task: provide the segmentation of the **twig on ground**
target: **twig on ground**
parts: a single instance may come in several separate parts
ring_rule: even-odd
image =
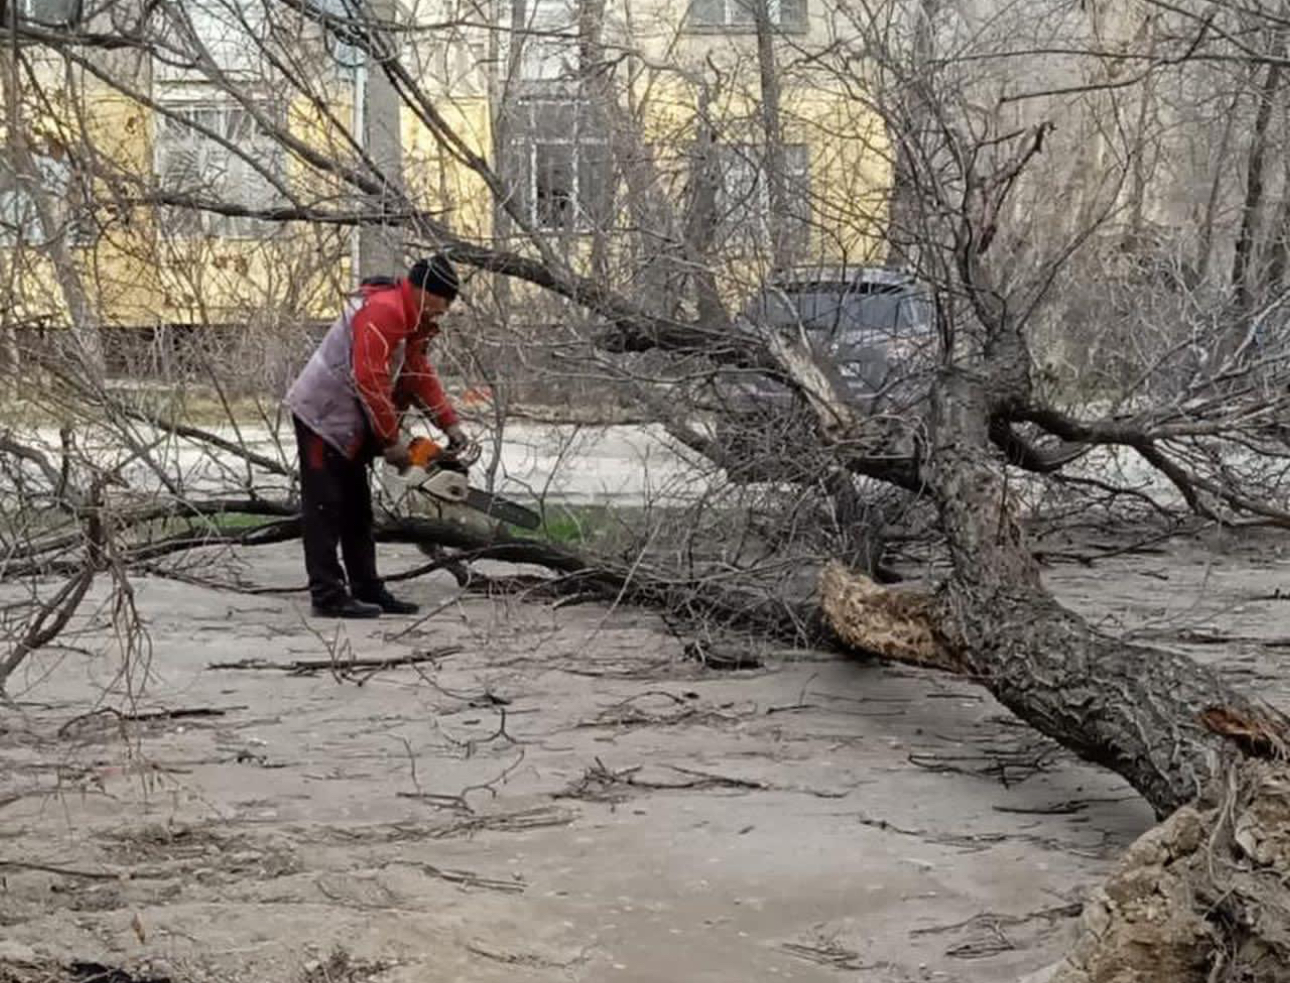
[[[509,765],[497,776],[489,781],[465,786],[457,795],[424,792],[419,789],[416,793],[396,792],[397,797],[424,801],[438,808],[450,809],[473,816],[475,811],[469,804],[468,797],[471,792],[487,790],[494,799],[497,795],[496,785],[503,783],[525,759],[525,749],[521,746],[516,760]]]
[[[428,875],[465,888],[478,888],[499,891],[505,893],[523,893],[527,886],[523,879],[516,875],[510,878],[495,878],[483,876],[467,870],[442,868],[429,863],[405,859],[398,859],[388,863],[411,866]]]
[[[90,880],[119,881],[159,875],[149,872],[127,870],[105,871],[94,871],[41,863],[0,858],[0,869],[16,869],[34,871]]]
[[[719,788],[729,788],[747,790],[764,790],[772,787],[762,782],[725,776],[671,765],[665,767],[684,775],[694,776],[687,780],[675,782],[656,781],[639,777],[642,766],[637,765],[617,770],[608,768],[597,756],[592,766],[588,767],[582,776],[556,795],[561,798],[581,798],[595,800],[611,800],[623,797],[623,787],[651,790],[685,790]]]
[[[207,668],[213,670],[260,670],[281,671],[291,675],[306,675],[322,671],[332,671],[344,674],[359,670],[371,670],[376,671],[434,661],[462,651],[462,646],[447,646],[395,657],[379,658],[353,657],[339,660],[325,659],[305,659],[282,663],[259,658],[250,658],[231,662],[209,663]]]
[[[121,722],[148,722],[192,718],[221,717],[230,712],[249,709],[245,704],[221,708],[211,707],[199,707],[137,712],[124,712],[112,707],[104,707],[73,718],[62,725],[56,733],[61,737],[79,726],[106,715],[111,715]]]
[[[866,963],[862,961],[859,953],[844,946],[835,939],[822,939],[811,943],[788,942],[781,944],[780,949],[791,955],[818,964],[841,970],[855,971],[883,968],[883,963]]]
[[[513,812],[494,814],[471,814],[449,823],[426,829],[422,828],[416,835],[437,839],[464,835],[469,836],[482,831],[521,832],[539,828],[567,825],[577,819],[577,813],[557,806],[545,805]]]

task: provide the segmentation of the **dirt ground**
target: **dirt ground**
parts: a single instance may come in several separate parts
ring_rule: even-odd
[[[826,654],[748,647],[760,666],[730,671],[696,663],[651,613],[463,597],[445,574],[401,586],[435,615],[343,626],[306,619],[302,596],[252,596],[152,578],[138,582],[137,603],[149,626],[146,665],[103,654],[111,610],[96,610],[64,647],[34,656],[11,687],[20,707],[0,710],[0,979],[34,979],[57,962],[67,978],[251,981],[622,981],[1014,981],[1053,963],[1068,941],[1082,897],[1153,817],[1121,779],[1080,763],[1024,727],[973,685],[949,677]],[[1193,651],[1290,710],[1281,652],[1290,645],[1290,563],[1279,540],[1169,546],[1162,552],[1049,568],[1058,596],[1108,628]],[[297,545],[244,554],[247,574],[263,585],[300,582]],[[420,656],[424,661],[358,673],[281,671],[291,660]],[[393,548],[382,553],[387,570],[415,564],[419,555]],[[213,668],[248,660],[263,668]]]

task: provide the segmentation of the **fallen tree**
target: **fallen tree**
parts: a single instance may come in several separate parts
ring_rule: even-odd
[[[138,188],[137,201],[275,222],[396,223],[467,265],[541,288],[586,309],[594,322],[568,344],[584,364],[649,390],[653,379],[630,356],[654,354],[679,368],[659,389],[671,397],[688,382],[729,370],[762,376],[788,390],[795,420],[781,438],[728,443],[690,424],[696,396],[661,418],[677,441],[729,470],[802,488],[853,532],[869,479],[931,503],[950,572],[932,591],[889,589],[835,565],[822,577],[821,605],[829,627],[849,647],[964,675],[986,687],[1013,713],[1085,758],[1122,774],[1167,821],[1131,851],[1126,868],[1088,908],[1087,933],[1058,977],[1070,981],[1284,979],[1289,974],[1283,765],[1290,721],[1190,659],[1101,633],[1052,599],[1022,534],[1013,482],[1033,475],[1058,476],[1092,449],[1119,448],[1170,483],[1181,503],[1163,503],[1125,479],[1092,476],[1116,494],[1139,494],[1162,512],[1290,527],[1275,494],[1286,452],[1276,444],[1287,393],[1257,382],[1285,365],[1284,352],[1252,360],[1249,346],[1214,346],[1227,355],[1166,395],[1088,417],[1060,411],[1036,385],[1031,321],[1059,268],[1116,208],[1117,196],[1091,201],[1085,223],[1038,258],[1030,252],[1017,195],[1052,131],[1050,125],[1008,126],[959,92],[950,61],[909,64],[881,38],[865,54],[880,63],[875,78],[858,78],[845,51],[837,59],[838,85],[872,107],[892,136],[907,224],[892,231],[919,247],[918,274],[936,296],[937,352],[929,390],[916,408],[870,413],[838,387],[809,344],[731,317],[711,283],[719,258],[698,190],[689,213],[645,224],[645,247],[695,304],[657,302],[669,290],[636,290],[635,268],[618,280],[581,269],[517,208],[493,164],[470,149],[403,65],[380,47],[380,24],[346,24],[346,41],[368,49],[443,152],[464,161],[519,232],[515,249],[463,236],[410,198],[370,160],[327,155],[260,113],[256,121],[304,166],[363,201],[358,215],[334,211],[329,198],[260,210],[203,196]],[[134,570],[199,547],[277,544],[299,535],[292,500],[260,495],[264,472],[291,481],[290,465],[230,439],[135,410],[127,411],[92,378],[71,370],[60,381],[85,419],[110,427],[157,481],[159,502],[112,511],[103,551],[84,553],[82,532],[36,533],[8,552],[5,577],[60,573],[72,579],[49,611],[63,619],[101,563]],[[452,550],[421,571],[491,558],[544,566],[562,578],[549,586],[672,611],[814,644],[827,638],[809,598],[766,598],[740,581],[741,571],[676,574],[644,562],[602,562],[556,546],[470,531],[433,520],[400,517],[381,524],[380,538]],[[247,87],[213,69],[199,39],[165,33],[143,19],[111,35],[31,28],[25,39],[48,44],[133,99],[132,80],[91,62],[97,47],[118,46],[187,58],[250,114],[257,108]],[[225,500],[190,501],[176,475],[133,428],[141,423],[239,460],[246,482]],[[48,492],[79,527],[99,507],[76,493],[79,482],[31,448],[22,458],[43,473]],[[201,519],[234,513],[270,517],[250,529],[199,523],[146,542],[121,534],[163,519]],[[279,81],[310,101],[321,98],[309,79],[283,71]],[[658,174],[624,175],[635,191],[656,185]],[[94,473],[101,463],[82,452],[70,470]],[[313,5],[287,5],[302,17],[327,20]],[[747,445],[769,448],[768,460],[748,460]],[[629,203],[647,220],[646,190]],[[45,637],[43,614],[33,617],[36,642]],[[781,459],[797,443],[798,459]]]

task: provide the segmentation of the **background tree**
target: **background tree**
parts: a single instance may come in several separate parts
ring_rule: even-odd
[[[531,558],[619,597],[686,609],[699,618],[817,643],[826,638],[818,612],[847,645],[970,675],[1027,723],[1125,777],[1172,824],[1188,819],[1224,851],[1221,864],[1192,863],[1170,903],[1195,929],[1185,944],[1162,932],[1141,970],[1163,980],[1285,973],[1283,861],[1254,853],[1229,832],[1229,814],[1256,814],[1275,793],[1288,721],[1209,670],[1168,651],[1123,643],[1058,605],[1046,590],[1028,537],[1022,488],[1171,533],[1203,523],[1284,526],[1284,347],[1279,256],[1285,178],[1269,165],[1285,136],[1278,11],[1150,4],[1114,10],[1033,3],[1012,9],[841,3],[822,12],[823,40],[787,31],[785,3],[753,7],[746,39],[695,56],[674,27],[642,38],[629,10],[514,4],[499,18],[399,21],[300,1],[214,7],[252,65],[223,65],[186,5],[107,6],[76,27],[14,22],[17,66],[48,55],[63,71],[31,75],[51,103],[87,78],[247,166],[263,193],[250,200],[200,170],[165,179],[96,151],[83,128],[61,141],[94,190],[162,241],[165,215],[271,224],[305,240],[360,225],[400,226],[417,248],[446,248],[461,264],[510,283],[479,308],[479,342],[452,353],[507,386],[496,351],[540,350],[535,368],[558,379],[579,376],[589,400],[613,397],[650,416],[715,476],[686,506],[708,537],[697,560],[693,541],[659,540],[657,516],[646,563],[623,565],[413,519],[391,519],[384,534],[492,556]],[[24,522],[7,577],[64,569],[73,579],[28,621],[7,670],[74,598],[86,570],[139,568],[203,542],[255,544],[294,535],[288,457],[182,423],[170,409],[121,398],[78,362],[43,359],[45,394],[71,423],[107,430],[117,458],[67,451],[61,470],[33,443],[10,438],[11,451],[48,497],[40,522]],[[862,263],[887,233],[935,299],[935,335],[918,384],[859,402],[801,333],[782,333],[741,314],[738,297],[787,264],[791,201],[809,201],[814,236],[837,235]],[[325,39],[362,49],[433,145],[428,159],[471,175],[464,197],[449,199],[400,180],[342,112]],[[456,28],[491,35],[501,139],[486,153],[470,131],[476,115],[414,69],[419,47]],[[897,198],[863,181],[841,198],[790,187],[789,134],[814,128],[820,138],[871,147]],[[835,556],[878,573],[882,551],[870,533],[899,514],[899,535],[922,537],[948,566],[926,592],[878,588],[861,573],[827,567],[820,596],[800,576]],[[160,102],[102,52],[168,67],[226,99],[225,115],[206,120]],[[756,377],[784,389],[791,406],[749,419],[719,394],[729,376]],[[170,452],[178,440],[198,443],[221,481],[196,492]],[[814,118],[786,97],[785,78],[835,96],[837,112]],[[1192,98],[1218,75],[1231,84],[1218,103],[1253,116],[1249,130]],[[176,247],[203,269],[251,260],[181,240]],[[455,219],[470,206],[500,215],[494,239]],[[1085,951],[1078,973],[1107,979],[1116,961]],[[105,524],[98,489],[108,480],[126,485]],[[211,515],[257,514],[267,521],[235,533]],[[1115,364],[1078,355],[1115,347]],[[591,125],[594,140],[561,141]]]

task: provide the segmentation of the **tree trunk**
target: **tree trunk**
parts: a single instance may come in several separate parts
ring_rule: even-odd
[[[1096,630],[1050,597],[1009,505],[1002,464],[990,448],[989,420],[994,400],[1006,388],[999,378],[950,369],[939,380],[932,395],[931,444],[924,475],[938,506],[952,561],[952,575],[935,598],[904,594],[892,599],[865,579],[831,568],[822,580],[822,602],[827,619],[844,641],[859,648],[960,673],[977,680],[1017,716],[1086,759],[1118,772],[1164,817],[1206,791],[1220,769],[1246,752],[1271,754],[1290,745],[1290,719],[1229,687],[1214,671],[1178,653],[1126,643]],[[893,612],[902,618],[903,629],[892,632]]]
[[[586,124],[595,134],[606,135],[612,131],[613,92],[609,82],[609,72],[604,60],[603,39],[605,0],[583,0],[578,11],[579,57],[579,82],[586,108]],[[601,203],[597,196],[610,192],[614,183],[612,177],[615,162],[611,153],[608,168],[610,189],[579,189],[580,202],[585,206],[595,204],[592,213],[590,268],[593,276],[604,279],[609,275],[608,234],[605,226],[613,207],[599,207]],[[589,147],[583,147],[581,153],[590,153]]]
[[[370,59],[365,72],[363,132],[359,136],[382,181],[383,200],[376,203],[383,211],[386,207],[397,208],[403,197],[401,118],[402,100],[385,72]],[[406,264],[403,226],[398,222],[387,224],[365,224],[360,228],[359,273],[361,277],[376,275],[399,275]],[[390,0],[368,0],[375,48],[397,52],[397,41],[375,26],[396,20],[396,4]]]
[[[1260,279],[1259,288],[1264,295],[1283,290],[1290,256],[1290,243],[1287,239],[1287,234],[1290,230],[1290,198],[1285,198],[1277,209],[1277,213],[1267,247],[1267,259]]]
[[[1231,279],[1234,292],[1234,301],[1241,323],[1231,335],[1242,339],[1245,334],[1244,320],[1252,313],[1255,301],[1257,273],[1255,259],[1261,233],[1264,192],[1264,176],[1265,160],[1268,148],[1268,133],[1277,91],[1280,84],[1282,65],[1278,61],[1268,66],[1259,94],[1257,111],[1246,169],[1245,193],[1241,213],[1241,224],[1235,246]]]
[[[489,95],[492,159],[498,162],[498,171],[506,185],[508,193],[514,193],[509,183],[513,169],[509,167],[513,151],[509,144],[511,136],[512,80],[518,78],[522,54],[522,35],[517,27],[525,21],[525,0],[492,0],[492,24],[510,24],[510,31],[504,35],[501,30],[489,31]],[[506,243],[514,230],[505,200],[494,197],[491,201],[492,234],[501,242]],[[510,313],[511,290],[509,278],[494,275],[491,279],[494,299],[498,310],[505,319]],[[506,54],[505,63],[501,58],[503,50]]]
[[[1155,101],[1153,79],[1149,74],[1139,85],[1137,113],[1134,124],[1128,199],[1128,231],[1126,237],[1128,252],[1132,255],[1150,247],[1145,241],[1145,211],[1152,168],[1148,167],[1150,150],[1153,159],[1159,153],[1158,144],[1148,138],[1148,127]],[[1145,36],[1144,50],[1147,57],[1154,57],[1157,34],[1157,18],[1154,13],[1147,13],[1138,36]]]
[[[821,585],[823,611],[842,639],[855,646],[965,674],[978,681],[1019,717],[1086,759],[1119,772],[1163,817],[1206,791],[1219,771],[1245,753],[1270,754],[1290,746],[1290,719],[1233,689],[1212,670],[1178,654],[1126,643],[1098,631],[1049,595],[1010,503],[1005,463],[992,444],[991,429],[1032,403],[1031,357],[1022,323],[1016,321],[985,260],[993,224],[1015,179],[1043,148],[1043,126],[1018,142],[1014,156],[992,174],[977,176],[979,192],[962,203],[962,224],[955,231],[956,276],[983,335],[982,348],[942,367],[931,389],[927,445],[921,457],[924,485],[937,507],[950,554],[951,574],[934,597],[890,596],[867,580],[830,567]]]
[[[698,320],[705,325],[719,325],[727,322],[727,315],[711,265],[711,253],[716,230],[716,205],[721,176],[713,130],[709,118],[705,90],[700,90],[696,119],[696,137],[690,163],[690,191],[686,217],[686,248],[693,270],[691,276],[695,289]]]
[[[772,269],[786,270],[793,262],[786,174],[786,164],[780,105],[780,83],[774,41],[774,26],[771,21],[768,0],[755,0],[753,7],[757,38],[760,91],[760,111],[764,144],[764,172],[768,187],[770,244]]]
[[[4,83],[7,112],[7,150],[17,189],[34,205],[41,233],[41,249],[48,257],[54,269],[70,322],[70,330],[80,368],[92,383],[101,385],[106,369],[99,329],[99,320],[69,246],[67,223],[60,221],[59,206],[47,188],[29,144],[20,102],[20,57],[16,41],[17,3],[9,5],[9,44],[0,55],[0,79]]]
[[[918,269],[921,258],[916,243],[921,237],[919,215],[922,205],[917,175],[917,155],[924,133],[929,127],[933,117],[931,101],[926,90],[931,74],[930,65],[935,52],[935,24],[940,8],[940,0],[919,0],[914,12],[913,37],[908,66],[903,77],[896,82],[907,91],[896,93],[890,104],[903,107],[903,116],[889,123],[893,148],[893,168],[888,217],[888,264],[899,268]]]
[[[1199,232],[1196,263],[1198,283],[1204,284],[1208,281],[1214,253],[1214,233],[1224,180],[1228,174],[1227,159],[1240,100],[1239,91],[1227,107],[1225,117]]]

